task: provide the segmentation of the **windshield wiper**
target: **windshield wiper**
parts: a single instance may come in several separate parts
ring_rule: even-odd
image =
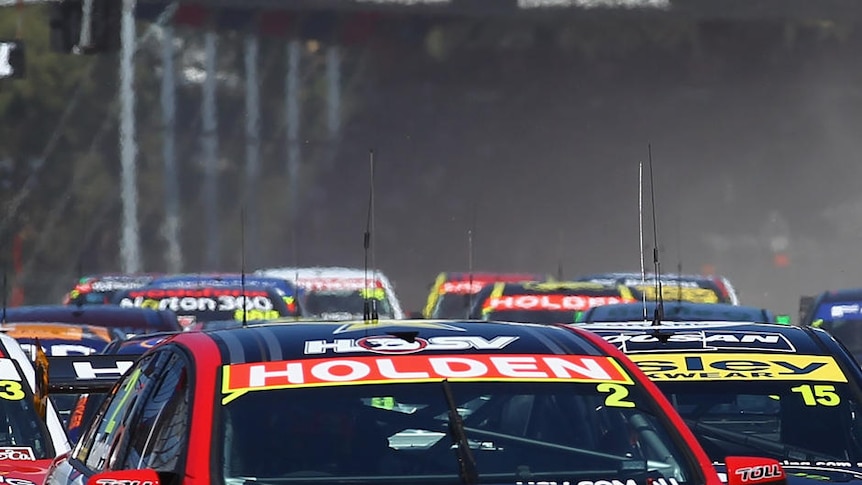
[[[443,379],[442,384],[448,408],[448,429],[453,442],[456,446],[459,469],[459,477],[464,485],[470,485],[478,483],[478,475],[475,460],[471,451],[462,418],[458,412],[450,385],[447,379]]]

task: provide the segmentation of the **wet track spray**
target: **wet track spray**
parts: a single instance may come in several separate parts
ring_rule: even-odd
[[[714,271],[732,279],[744,302],[795,315],[799,295],[862,283],[862,197],[857,189],[862,177],[860,126],[862,122],[862,29],[854,23],[764,20],[700,20],[662,16],[619,15],[546,16],[519,21],[509,18],[387,18],[376,39],[345,50],[345,104],[348,110],[339,139],[326,146],[329,156],[313,158],[320,141],[306,135],[304,174],[295,223],[280,208],[287,198],[278,114],[264,113],[264,133],[274,145],[265,149],[257,211],[262,215],[259,247],[248,248],[249,267],[301,264],[362,266],[368,187],[368,149],[377,153],[375,260],[395,283],[407,309],[420,309],[428,285],[440,270],[467,270],[467,230],[474,229],[475,270],[563,272],[565,276],[604,271],[638,270],[638,163],[647,161],[647,145],[652,145],[662,271]],[[242,163],[242,99],[220,91],[222,266],[208,268],[203,258],[205,209],[200,196],[199,163],[182,167],[184,271],[239,270],[238,176]],[[84,247],[73,248],[54,284],[47,284],[48,258],[36,253],[29,280],[31,301],[55,301],[78,272],[118,271],[119,208],[98,221],[97,235]],[[165,270],[159,180],[143,178],[141,191],[144,270]],[[193,161],[198,135],[199,92],[178,93],[180,160]],[[280,89],[284,78],[264,73],[263,92],[268,105],[267,88]],[[145,168],[158,170],[159,156],[142,147]],[[308,117],[323,107],[312,99],[302,107]],[[652,233],[646,231],[647,267],[651,268]],[[141,91],[157,97],[158,83],[142,84]],[[158,121],[139,115],[142,133]],[[275,55],[271,39],[260,58]],[[102,144],[115,151],[115,137]]]

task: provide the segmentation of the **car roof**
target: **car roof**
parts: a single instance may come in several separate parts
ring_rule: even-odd
[[[685,321],[685,315],[701,314],[705,317],[699,320],[711,320],[726,319],[734,321],[745,321],[767,323],[772,323],[775,319],[774,315],[768,310],[756,307],[736,305],[728,303],[701,303],[675,300],[671,301],[664,300],[663,305],[665,319],[676,321]],[[594,307],[588,310],[584,316],[584,323],[598,320],[605,321],[618,321],[609,319],[613,318],[622,321],[631,321],[641,314],[646,307],[648,318],[652,319],[657,302],[652,300],[630,303],[624,303]]]
[[[9,308],[5,310],[5,321],[17,323],[28,322],[42,322],[84,324],[112,328],[120,327],[154,331],[163,330],[181,330],[174,313],[170,312],[139,308],[124,308],[113,305],[35,305]]]
[[[824,292],[821,295],[820,301],[827,302],[850,301],[862,301],[862,288],[850,288],[848,289],[832,290]]]
[[[213,339],[221,352],[221,359],[224,364],[249,363],[262,361],[312,358],[335,354],[340,356],[386,354],[394,355],[418,352],[471,354],[495,352],[503,354],[552,354],[607,355],[576,329],[559,326],[475,321],[436,320],[380,320],[375,323],[362,321],[338,322],[276,322],[250,326],[179,333],[171,342],[193,341],[201,332]],[[397,345],[380,347],[381,342],[387,340]],[[395,349],[402,343],[408,348]]]
[[[747,322],[678,322],[664,321],[659,325],[640,322],[600,323],[578,325],[579,328],[599,334],[611,343],[617,344],[625,353],[640,352],[695,352],[702,351],[713,352],[717,350],[748,353],[795,353],[809,355],[832,355],[832,351],[824,346],[815,334],[819,332],[823,336],[830,339],[825,331],[807,327]]]

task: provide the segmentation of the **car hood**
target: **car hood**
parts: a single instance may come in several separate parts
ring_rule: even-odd
[[[0,482],[10,485],[26,485],[43,484],[48,470],[52,462],[52,459],[32,460],[15,460],[8,459],[4,460],[0,460]]]

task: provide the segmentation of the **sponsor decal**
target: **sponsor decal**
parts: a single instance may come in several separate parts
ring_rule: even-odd
[[[554,294],[550,295],[513,295],[493,297],[488,299],[485,305],[487,311],[511,310],[562,311],[583,311],[593,307],[635,301],[618,296],[592,296],[570,295]]]
[[[5,461],[9,460],[18,461],[35,461],[36,458],[31,447],[0,447],[0,461]]]
[[[146,481],[127,479],[98,478],[94,481],[98,485],[154,485],[154,482],[150,481]]]
[[[273,304],[268,295],[265,291],[247,290],[243,296],[242,290],[220,290],[216,289],[192,290],[182,290],[170,289],[168,290],[149,290],[144,294],[137,294],[141,292],[131,292],[127,298],[123,298],[120,302],[120,306],[127,307],[149,308],[161,310],[171,310],[177,312],[197,312],[212,311],[225,312],[250,311],[269,312],[273,311]],[[226,294],[218,294],[222,291]]]
[[[824,303],[817,307],[814,313],[814,320],[819,320],[831,321],[837,319],[862,319],[862,303],[849,301],[847,302],[834,302]]]
[[[489,283],[488,281],[482,281],[474,280],[472,281],[448,281],[442,284],[439,289],[439,294],[477,294],[485,285]]]
[[[315,292],[352,292],[362,290],[369,287],[376,288],[383,288],[383,283],[379,280],[374,280],[362,278],[301,278],[297,281],[297,285],[303,289]]]
[[[73,362],[73,367],[77,379],[82,380],[107,379],[117,380],[135,363],[132,359],[127,361],[116,361],[112,367],[95,368],[91,362]]]
[[[651,352],[657,352],[664,353],[678,351],[682,352],[696,350],[716,351],[723,350],[757,350],[762,351],[795,353],[796,349],[789,339],[780,333],[724,330],[676,331],[668,337],[667,341],[660,344],[657,337],[648,333],[611,333],[596,329],[606,341],[615,345],[626,353]],[[697,324],[685,324],[679,325],[664,325],[652,328],[684,327],[688,328]],[[602,323],[602,327],[608,327]]]
[[[426,339],[417,337],[411,342],[393,335],[379,335],[353,339],[334,339],[333,341],[319,340],[305,341],[305,355],[312,355],[325,354],[330,351],[334,353],[352,353],[371,352],[381,354],[409,354],[425,350],[436,351],[470,350],[501,350],[518,339],[518,336],[497,336],[489,340],[479,336],[437,336]]]
[[[571,481],[567,480],[555,481],[515,481],[516,485],[639,485],[637,481],[633,479],[620,480],[618,479],[602,479],[598,480],[589,480]],[[679,485],[679,482],[673,478],[657,478],[650,481],[651,485]]]
[[[713,289],[703,288],[679,287],[674,283],[670,283],[662,286],[662,296],[665,301],[678,300],[696,303],[719,303],[720,299],[717,293]],[[644,286],[640,284],[634,287],[642,292],[645,300],[656,300],[657,290],[654,286]]]
[[[652,381],[676,381],[745,380],[759,379],[770,380],[795,380],[837,382],[847,382],[847,378],[833,358],[829,356],[797,355],[777,355],[745,353],[688,354],[687,353],[658,355],[634,354],[629,356]]]
[[[396,357],[376,356],[362,356],[235,364],[223,366],[222,404],[226,404],[250,391],[261,390],[341,385],[382,384],[397,382],[439,382],[445,379],[467,382],[494,381],[632,383],[631,379],[614,359],[609,357],[569,355],[441,355],[415,354]]]
[[[735,473],[743,483],[763,481],[782,477],[783,473],[780,465],[776,464],[772,464],[768,465],[762,465],[738,468]]]

